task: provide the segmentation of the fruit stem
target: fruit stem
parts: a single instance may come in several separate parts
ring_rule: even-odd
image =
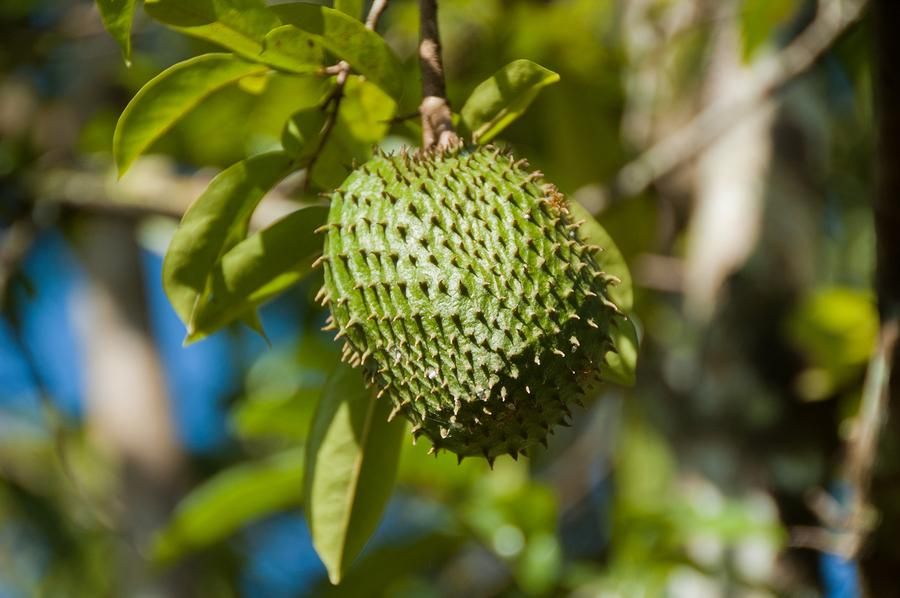
[[[452,123],[452,112],[446,98],[446,91],[441,52],[441,47],[437,17],[437,0],[420,0],[420,38],[419,53],[422,76],[423,99],[419,109],[422,118],[423,138],[423,149],[450,147],[458,143],[459,139],[454,130]]]

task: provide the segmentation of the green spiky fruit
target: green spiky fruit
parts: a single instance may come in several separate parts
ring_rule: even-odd
[[[606,298],[606,286],[615,279],[600,270],[593,254],[599,249],[582,243],[562,196],[509,154],[492,147],[376,157],[351,174],[332,198],[324,248],[325,284],[321,295],[330,307],[337,336],[345,339],[344,358],[363,367],[369,383],[377,387],[413,425],[413,434],[428,436],[436,449],[447,449],[461,456],[482,455],[491,460],[502,453],[516,455],[534,443],[545,442],[549,429],[569,416],[568,401],[577,400],[597,377],[604,354],[612,348],[608,330],[617,308]]]

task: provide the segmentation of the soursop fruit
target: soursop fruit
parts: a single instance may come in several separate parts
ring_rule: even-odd
[[[601,271],[593,254],[601,248],[585,244],[579,237],[564,197],[537,172],[527,171],[525,163],[494,147],[468,149],[460,146],[448,150],[378,156],[351,174],[332,197],[322,257],[325,284],[319,296],[332,312],[331,325],[345,341],[343,359],[363,368],[368,382],[379,389],[378,396],[393,403],[392,417],[399,413],[411,420],[414,437],[428,436],[435,450],[448,449],[461,457],[480,454],[490,461],[502,453],[516,456],[534,443],[544,442],[552,426],[567,422],[569,401],[578,401],[597,378],[605,353],[612,348],[609,329],[618,310],[605,293],[615,278]]]

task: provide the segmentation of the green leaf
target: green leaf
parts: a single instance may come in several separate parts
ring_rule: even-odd
[[[261,51],[264,38],[267,33],[281,24],[277,17],[267,8],[262,0],[145,0],[145,10],[150,16],[171,27],[186,34],[218,44],[244,57],[254,59]]]
[[[245,312],[261,304],[302,279],[309,271],[314,260],[321,254],[322,238],[313,232],[327,219],[328,208],[324,206],[310,206],[292,213],[237,244],[223,255],[220,264],[212,273],[210,290],[201,297],[192,313],[188,341],[192,342],[212,333],[239,317]]]
[[[270,81],[270,77],[271,73],[267,72],[248,76],[241,79],[237,82],[238,87],[243,91],[249,94],[257,96],[262,96],[265,92]]]
[[[361,22],[337,10],[322,6],[294,2],[276,5],[270,8],[284,23],[292,25],[315,36],[326,49],[351,64],[353,69],[364,76],[395,99],[399,99],[403,90],[403,70],[399,60],[381,36],[365,27]]]
[[[633,306],[633,296],[632,281],[629,269],[620,251],[609,234],[585,208],[576,201],[570,200],[567,205],[572,218],[577,222],[582,222],[578,232],[586,242],[600,246],[602,250],[597,256],[598,264],[603,271],[618,278],[619,282],[607,288],[608,295],[623,313],[630,312]],[[605,367],[601,368],[601,378],[608,382],[629,386],[634,385],[639,343],[636,327],[628,315],[621,315],[614,318],[611,333],[614,348],[604,355]]]
[[[609,234],[585,208],[575,200],[569,200],[568,208],[575,222],[583,221],[579,229],[582,238],[589,243],[600,246],[602,250],[597,256],[598,263],[603,271],[618,278],[619,282],[608,287],[608,293],[613,302],[624,312],[630,312],[633,306],[633,291],[631,274],[622,254]]]
[[[290,395],[272,395],[254,396],[235,407],[231,413],[231,419],[237,435],[244,440],[262,439],[269,440],[273,439],[297,442],[306,439],[312,417],[312,408],[321,394],[321,388],[303,388]]]
[[[604,360],[605,367],[601,368],[600,377],[605,381],[626,386],[634,385],[639,343],[637,331],[630,317],[626,316],[618,316],[612,320],[613,326],[611,332],[614,348],[606,353]]]
[[[154,538],[152,553],[155,561],[170,562],[187,553],[209,546],[226,538],[251,522],[270,514],[301,506],[302,499],[302,483],[305,457],[303,449],[293,449],[257,462],[240,465],[220,472],[195,489],[178,505],[172,519]]]
[[[317,107],[311,109],[301,110],[293,114],[285,124],[281,138],[282,145],[285,151],[296,157],[299,161],[304,161],[313,155],[318,147],[319,137],[326,120],[326,114],[321,108]]]
[[[363,15],[363,10],[364,0],[334,0],[334,8],[356,19],[362,20]]]
[[[405,426],[402,419],[386,422],[392,406],[387,400],[375,399],[364,383],[360,371],[341,364],[335,371],[326,387],[314,418],[309,438],[305,484],[306,508],[314,546],[327,569],[332,583],[339,583],[350,564],[361,551],[376,527],[393,488]]]
[[[137,0],[97,0],[97,4],[104,26],[121,47],[126,64],[130,65],[131,47],[131,33],[134,14]]]
[[[321,70],[324,58],[324,53],[321,45],[315,37],[290,25],[285,25],[274,29],[264,36],[262,51],[256,59],[277,69],[297,74],[313,73]]]
[[[244,238],[252,211],[267,192],[292,170],[294,164],[291,157],[282,152],[273,152],[253,157],[231,166],[214,178],[204,192],[187,211],[169,246],[163,265],[163,286],[179,318],[188,326],[189,337],[193,332],[190,327],[193,312],[200,298],[207,290],[210,276],[224,253]]]
[[[520,59],[512,62],[501,68],[490,78],[478,85],[467,100],[461,111],[462,120],[471,133],[475,143],[487,143],[523,113],[542,88],[559,81],[559,75],[529,60]]]
[[[117,124],[113,141],[113,152],[120,176],[125,173],[136,158],[186,114],[212,93],[245,77],[265,72],[268,67],[243,61],[229,54],[206,54],[177,64],[165,70],[146,84],[127,105]]]
[[[357,140],[369,146],[382,140],[389,130],[390,120],[394,117],[397,104],[377,86],[357,76],[350,76],[347,81],[344,90],[344,96],[341,104],[340,117],[347,127],[350,134]]]
[[[870,291],[844,287],[823,287],[813,291],[791,311],[785,323],[785,332],[791,343],[805,354],[810,362],[821,367],[837,369],[844,366],[863,366],[867,364],[875,347],[879,325],[875,298]]]
[[[270,340],[265,332],[264,327],[258,312],[254,307],[252,307],[237,316],[237,320],[256,333],[265,341],[267,345],[271,346]],[[185,342],[189,343],[203,337],[187,338]]]

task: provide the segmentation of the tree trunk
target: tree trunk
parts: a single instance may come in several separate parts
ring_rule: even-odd
[[[875,284],[882,323],[882,347],[887,336],[895,340],[900,314],[900,69],[900,4],[895,0],[873,0],[871,22],[874,38],[873,74],[877,140],[875,165],[876,183],[874,205],[877,256]],[[896,541],[896,532],[900,525],[900,447],[897,440],[900,436],[900,376],[889,376],[887,416],[878,451],[871,457],[876,459],[870,502],[879,513],[877,528],[863,557],[863,566],[869,591],[872,596],[888,595],[896,586],[896,573],[900,565],[900,548]],[[900,372],[900,362],[897,351],[890,351],[886,356],[892,363],[891,371]]]
[[[79,319],[87,372],[86,423],[91,437],[117,463],[119,470],[121,509],[116,515],[118,525],[126,538],[118,555],[118,583],[121,596],[172,596],[189,595],[179,575],[158,576],[152,572],[145,553],[154,532],[165,523],[182,490],[184,462],[171,418],[162,370],[147,323],[139,251],[134,238],[134,223],[125,216],[93,216],[83,220],[79,246],[90,280],[80,303]]]

